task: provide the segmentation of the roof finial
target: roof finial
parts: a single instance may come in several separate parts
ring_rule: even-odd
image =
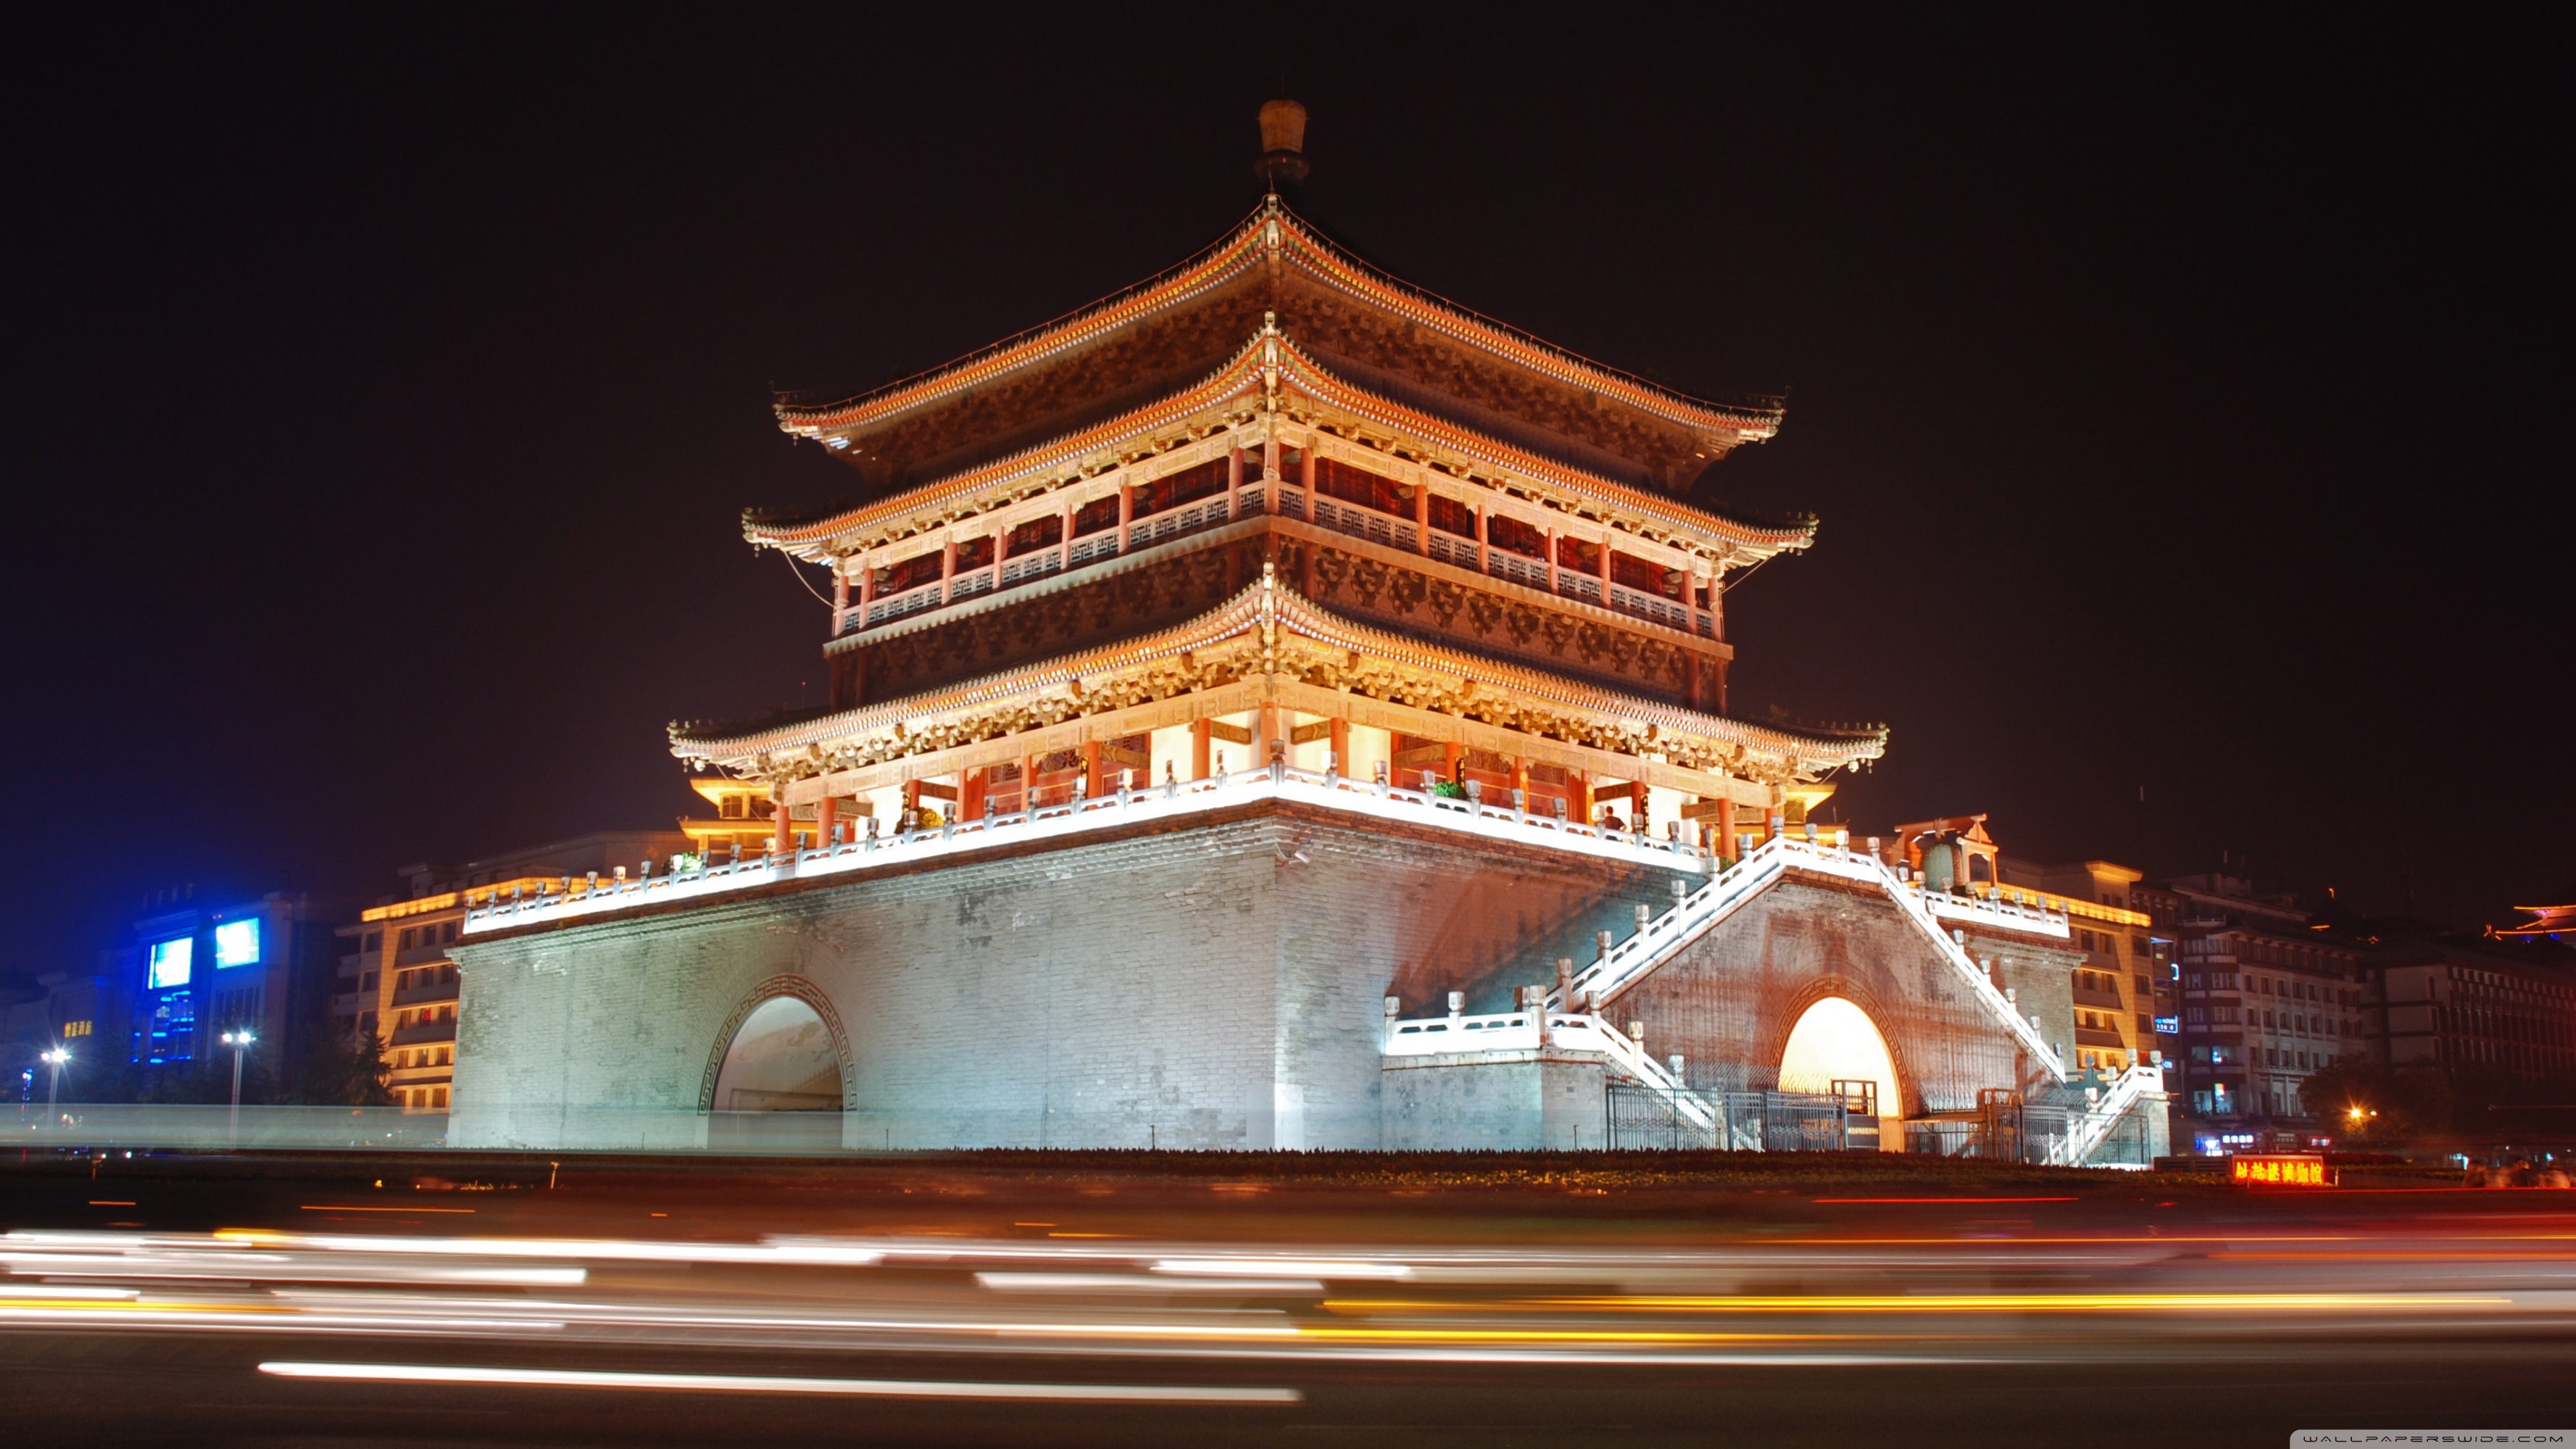
[[[1306,178],[1309,168],[1302,151],[1307,112],[1297,101],[1281,98],[1266,102],[1258,112],[1263,152],[1256,164],[1256,171],[1272,193],[1293,195],[1296,186]]]

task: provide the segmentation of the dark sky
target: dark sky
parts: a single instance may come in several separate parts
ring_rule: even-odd
[[[2570,625],[2564,242],[2543,251],[2567,171],[2548,41],[2509,22],[2364,31],[2349,13],[2269,32],[2224,12],[2151,19],[1718,13],[1694,32],[1450,22],[1202,8],[1108,14],[1050,34],[1001,21],[902,32],[869,12],[593,12],[560,20],[319,11],[169,20],[130,10],[15,32],[6,66],[9,754],[20,784],[0,887],[11,973],[72,964],[152,887],[388,891],[395,866],[673,818],[689,803],[664,722],[754,712],[816,690],[825,614],[778,559],[740,541],[741,508],[820,505],[852,491],[844,469],[774,429],[769,385],[862,387],[931,364],[1132,283],[1215,238],[1254,204],[1252,112],[1282,81],[1312,109],[1310,212],[1384,268],[1555,341],[1690,390],[1790,388],[1784,434],[1713,469],[1699,502],[1822,516],[1818,548],[1768,566],[1732,595],[1735,712],[1890,722],[1891,755],[1836,802],[1864,831],[1935,813],[1985,811],[2011,855],[2119,858],[2165,874],[2247,859],[2263,881],[2470,923],[2576,877],[2566,678]]]

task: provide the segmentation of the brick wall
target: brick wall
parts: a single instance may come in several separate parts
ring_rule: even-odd
[[[1809,877],[1788,879],[1749,904],[1609,1006],[1607,1014],[1617,1026],[1643,1021],[1648,1052],[1659,1059],[1681,1052],[1691,1086],[1704,1090],[1750,1090],[1777,1087],[1780,1055],[1800,1014],[1824,995],[1845,996],[1867,1011],[1890,1046],[1908,1114],[1974,1108],[1979,1088],[2013,1086],[2035,1092],[2047,1077],[1929,941],[1882,894]],[[2008,948],[1971,939],[1971,955],[2006,953],[1999,966],[2019,989],[2021,1009],[2064,1024],[2057,1036],[2071,1039],[2070,953],[2016,944]]]
[[[1596,929],[1628,930],[1635,902],[1670,903],[1669,874],[1419,831],[1354,829],[1344,818],[1267,805],[1218,820],[842,883],[784,886],[753,899],[510,934],[462,945],[456,1141],[492,1145],[687,1146],[708,1066],[728,1022],[774,976],[810,979],[839,1020],[854,1071],[851,1144],[1374,1147],[1380,1142],[1379,1085],[1384,995],[1401,994],[1412,1012],[1441,1009],[1448,989],[1468,990],[1472,1011],[1508,1006],[1512,985],[1551,978],[1555,955],[1588,959]]]

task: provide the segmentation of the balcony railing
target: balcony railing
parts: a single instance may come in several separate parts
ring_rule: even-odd
[[[397,1047],[428,1043],[453,1042],[456,1038],[456,1024],[453,1019],[432,1022],[421,1022],[408,1026],[395,1028],[389,1043]]]
[[[437,1003],[456,999],[459,994],[459,981],[424,983],[396,990],[392,1003],[399,1008],[420,1003]]]
[[[1130,520],[1124,530],[1108,528],[849,606],[840,613],[838,631],[845,635],[883,626],[916,614],[1146,548],[1242,517],[1271,513],[1300,520],[1401,552],[1424,555],[1456,567],[1480,570],[1477,542],[1434,529],[1426,535],[1414,519],[1329,497],[1292,485],[1253,481],[1237,492]],[[1715,614],[1683,601],[1605,583],[1595,575],[1561,568],[1498,548],[1486,548],[1481,571],[1508,582],[1600,606],[1674,630],[1714,639],[1718,633]]]
[[[733,895],[793,878],[859,874],[1002,845],[1074,837],[1145,822],[1184,818],[1266,797],[1335,809],[1360,818],[1405,822],[1459,834],[1695,874],[1708,873],[1712,858],[1694,842],[1648,837],[1530,809],[1528,796],[1498,790],[1473,799],[1433,796],[1383,780],[1366,781],[1275,764],[1266,770],[1223,772],[1201,781],[1171,781],[911,831],[762,856],[672,874],[575,884],[571,891],[486,901],[468,911],[466,934]],[[1980,917],[1997,914],[1989,902],[1964,901]]]

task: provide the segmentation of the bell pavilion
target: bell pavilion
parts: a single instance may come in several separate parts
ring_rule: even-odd
[[[1883,727],[1785,728],[1728,714],[1727,585],[1760,562],[1815,545],[1816,521],[1733,518],[1685,501],[1705,470],[1781,428],[1777,397],[1695,398],[1565,351],[1386,275],[1333,242],[1284,199],[1303,174],[1302,109],[1277,101],[1263,111],[1265,197],[1214,245],[1142,285],[935,370],[851,398],[783,398],[779,426],[848,464],[868,502],[815,517],[745,516],[746,538],[830,573],[829,707],[754,722],[674,724],[670,741],[724,819],[692,834],[722,849],[482,902],[468,922],[459,1041],[459,1140],[572,1148],[796,1140],[822,1146],[1494,1147],[1875,1145],[2087,1160],[2145,1121],[2146,1074],[2078,1085],[2065,1066],[2072,962],[2064,917],[2026,904],[1929,892],[1892,851],[1810,823],[1837,775],[1883,754]]]

